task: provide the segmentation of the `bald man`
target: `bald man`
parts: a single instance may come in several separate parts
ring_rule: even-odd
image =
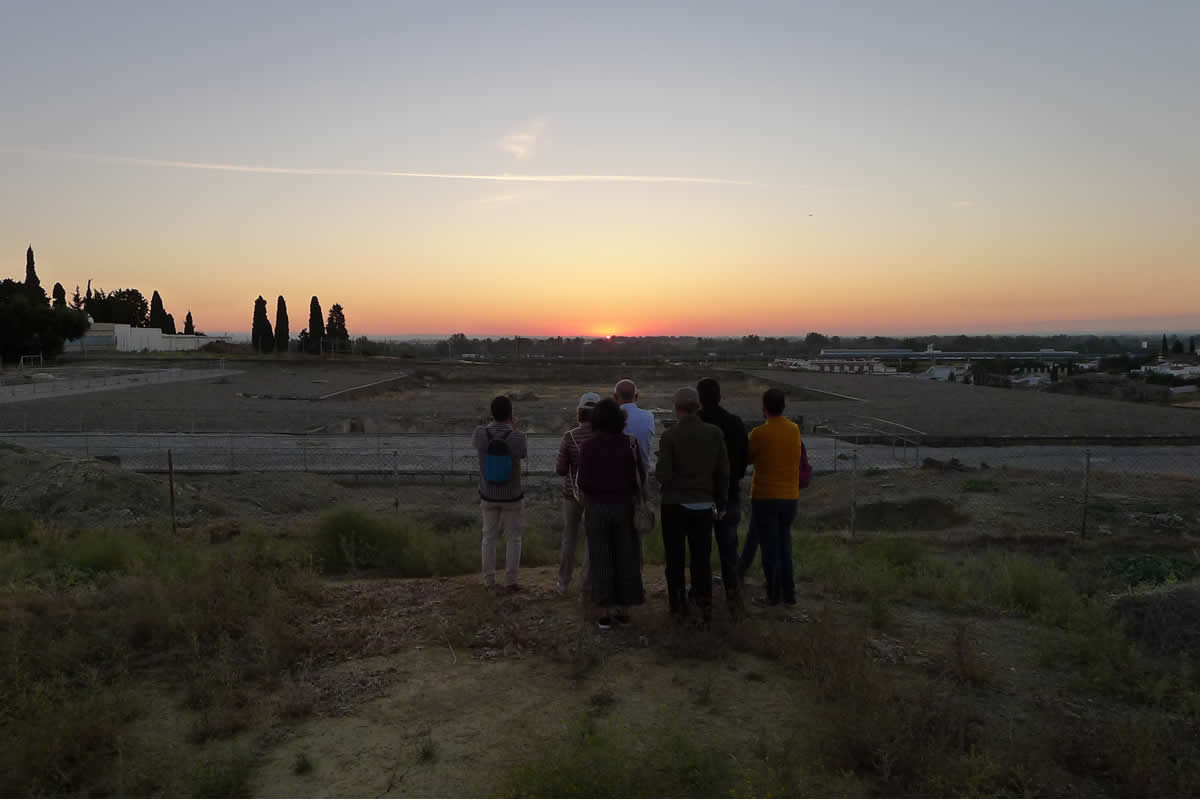
[[[615,385],[613,396],[626,414],[625,434],[635,437],[642,453],[643,463],[651,465],[652,441],[655,425],[653,413],[637,407],[638,392],[635,383],[629,379],[623,379]]]

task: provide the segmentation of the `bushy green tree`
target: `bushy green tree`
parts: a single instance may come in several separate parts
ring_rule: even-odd
[[[349,341],[349,334],[346,325],[344,311],[341,305],[335,303],[330,309],[325,333],[327,338],[332,340],[337,346],[341,346]]]
[[[84,300],[80,292],[78,284],[75,288],[74,293],[70,302],[70,307],[75,310],[83,310],[84,306]]]
[[[176,335],[177,331],[174,317],[170,314],[166,314],[166,318],[165,323],[162,329],[165,334],[172,335]]]
[[[106,294],[103,290],[90,291],[84,302],[86,311],[95,322],[125,324],[142,328],[148,327],[149,317],[149,303],[139,290],[130,288],[115,290]]]
[[[46,358],[53,358],[60,354],[66,340],[80,338],[88,328],[87,316],[82,312],[66,308],[56,308],[31,298],[27,287],[22,283],[7,279],[0,283],[0,361],[18,361],[22,355],[40,354]]]
[[[52,306],[57,309],[64,309],[67,307],[67,303],[65,290],[61,283],[56,282],[53,287],[52,294],[53,301]]]

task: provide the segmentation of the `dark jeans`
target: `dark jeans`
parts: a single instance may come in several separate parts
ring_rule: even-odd
[[[791,527],[797,512],[797,500],[770,499],[752,500],[752,525],[757,532],[762,544],[762,557],[768,604],[775,605],[783,603],[795,603],[795,587],[792,558],[792,542]]]
[[[727,599],[732,605],[741,594],[742,573],[739,569],[737,531],[741,515],[740,505],[736,499],[731,499],[726,515],[723,519],[715,520],[713,524],[714,536],[721,564],[721,575]]]
[[[706,615],[710,613],[712,594],[712,578],[710,560],[713,516],[711,509],[689,510],[678,504],[662,504],[662,532],[666,562],[665,570],[670,611],[675,614],[687,615],[687,584],[684,573],[686,550],[690,550],[691,580],[693,597]]]

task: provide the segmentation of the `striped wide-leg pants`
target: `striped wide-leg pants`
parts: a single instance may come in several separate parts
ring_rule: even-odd
[[[640,605],[644,603],[644,590],[642,582],[642,555],[640,538],[633,526],[633,503],[589,505],[584,516],[584,521],[590,558],[591,597],[593,604],[599,607],[614,607]]]

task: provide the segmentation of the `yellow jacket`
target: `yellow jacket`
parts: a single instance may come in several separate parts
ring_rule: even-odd
[[[799,499],[799,471],[801,463],[802,441],[800,429],[794,422],[782,416],[768,417],[765,423],[753,429],[749,436],[748,462],[754,466],[751,499]]]

